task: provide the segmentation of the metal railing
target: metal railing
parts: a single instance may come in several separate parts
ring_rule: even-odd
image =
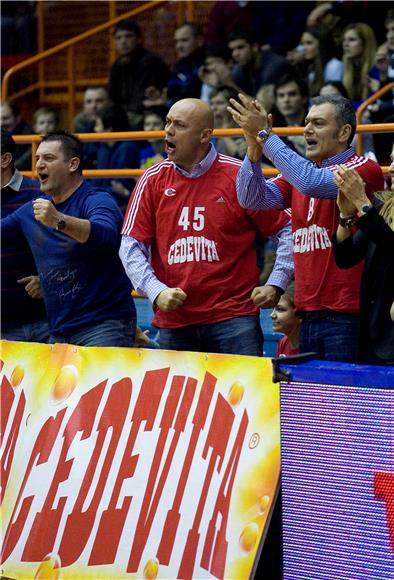
[[[358,127],[362,127],[362,118],[363,114],[369,105],[372,104],[382,96],[389,91],[394,89],[394,82],[392,82],[382,87],[363,102],[358,108],[356,112],[356,116],[357,122]],[[362,134],[366,131],[359,131],[357,136],[356,145],[356,151],[358,155],[361,155],[363,151],[363,143]],[[394,130],[392,127],[391,131]],[[377,130],[373,132],[378,132]]]
[[[117,23],[127,18],[134,18],[138,15],[153,9],[156,9],[159,5],[168,4],[170,0],[155,0],[153,1],[144,3],[140,6],[111,19],[104,23],[46,50],[15,65],[8,70],[4,75],[2,85],[2,100],[5,101],[20,98],[35,91],[40,90],[41,101],[43,100],[41,91],[45,88],[63,88],[67,90],[67,109],[68,119],[73,119],[76,113],[76,88],[90,86],[106,82],[107,79],[96,78],[84,79],[76,79],[75,72],[75,49],[76,45],[95,35],[112,27]],[[42,65],[45,60],[65,50],[67,51],[67,78],[63,80],[50,81],[44,79],[44,74]],[[38,73],[38,81],[23,89],[11,95],[9,93],[10,79],[17,73],[35,64],[38,63],[39,68]],[[39,40],[43,33],[39,26]],[[190,6],[188,14],[193,10]],[[40,6],[44,2],[38,2]],[[186,1],[192,4],[191,0]]]
[[[128,132],[98,133],[81,133],[76,135],[84,142],[106,141],[163,139],[165,134],[164,131],[130,131]],[[138,176],[144,173],[144,169],[131,168],[125,169],[87,169],[83,171],[83,175],[90,178],[107,177],[129,177]],[[32,143],[32,171],[22,171],[25,176],[35,177],[35,156],[38,145],[41,139],[41,135],[13,135],[14,139],[17,144]],[[362,124],[357,126],[357,134],[372,133],[383,133],[394,132],[394,123],[383,123],[379,124]],[[304,131],[304,127],[278,127],[273,129],[274,133],[280,136],[302,135]],[[243,129],[232,128],[230,129],[215,129],[212,135],[218,137],[231,136],[243,136]],[[277,170],[273,168],[263,168],[263,174],[267,176],[273,176],[278,174]],[[388,173],[388,166],[381,166],[384,173]]]

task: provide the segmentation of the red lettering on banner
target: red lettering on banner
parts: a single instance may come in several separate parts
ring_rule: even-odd
[[[134,572],[138,570],[143,550],[146,544],[162,493],[165,485],[172,461],[179,439],[180,433],[183,429],[187,412],[187,404],[191,404],[196,385],[189,381],[188,386],[184,394],[178,415],[170,448],[159,478],[159,469],[162,459],[169,432],[173,425],[176,409],[178,405],[185,380],[185,376],[174,376],[160,424],[160,433],[152,463],[141,509],[137,524],[127,569],[128,572]]]
[[[4,435],[7,425],[12,406],[15,399],[15,392],[12,386],[5,376],[2,378],[1,389],[1,411],[0,434],[0,444],[2,443]]]
[[[374,494],[376,498],[384,501],[386,506],[386,512],[387,524],[392,552],[394,553],[394,472],[377,471],[374,476]]]
[[[22,390],[17,403],[11,427],[8,433],[8,436],[1,455],[0,464],[0,482],[1,486],[0,497],[0,504],[2,503],[7,485],[15,450],[15,447],[24,413],[26,402],[25,394]],[[5,376],[3,378],[1,388],[1,442],[3,440],[7,424],[10,417],[11,409],[16,397],[12,386]]]
[[[97,427],[98,437],[77,498],[72,511],[68,517],[59,550],[62,566],[68,566],[76,561],[84,549],[87,541],[90,536],[114,457],[126,418],[131,397],[132,387],[131,379],[127,378],[113,384],[104,409]],[[91,488],[106,438],[109,430],[112,431],[110,441],[93,496],[88,507],[82,512],[88,494]]]
[[[107,380],[101,383],[84,394],[80,399],[65,427],[63,435],[64,440],[56,470],[41,511],[37,512],[27,540],[21,561],[42,561],[45,556],[52,551],[67,499],[66,495],[60,497],[57,503],[58,507],[53,508],[56,495],[60,484],[68,479],[74,460],[67,458],[70,447],[77,433],[81,431],[81,441],[91,436],[93,425],[98,407],[102,398]]]
[[[46,421],[41,429],[34,445],[18,496],[15,505],[4,539],[2,557],[1,563],[7,560],[14,548],[23,530],[34,496],[26,497],[22,503],[22,498],[26,484],[35,465],[39,465],[47,462],[57,437],[65,412],[65,408],[57,413],[55,418],[51,417]],[[17,514],[16,521],[13,520]]]
[[[223,578],[225,569],[228,543],[226,537],[226,532],[232,491],[248,423],[248,418],[246,412],[244,411],[241,422],[230,457],[218,494],[213,514],[207,531],[201,563],[202,567],[208,570],[217,578]],[[220,523],[220,527],[215,537],[216,523],[217,525],[219,513],[221,514]],[[210,561],[213,550],[212,562],[210,566]]]
[[[229,403],[219,393],[203,453],[203,459],[207,458],[209,450],[211,450],[211,454],[203,487],[192,527],[189,531],[179,570],[178,577],[186,580],[188,579],[193,580],[193,573],[198,545],[200,537],[199,529],[207,497],[213,474],[215,468],[220,473],[228,441],[233,424],[235,415]]]
[[[214,391],[216,383],[216,378],[209,373],[206,373],[197,405],[192,421],[193,428],[180,475],[172,507],[168,512],[165,523],[157,555],[159,561],[163,564],[168,564],[170,560],[179,523],[180,517],[180,507],[184,494],[197,444],[201,431],[205,425],[207,415]]]
[[[132,416],[132,423],[128,439],[116,480],[108,507],[102,514],[98,530],[88,564],[92,566],[114,562],[120,539],[133,496],[125,497],[120,508],[116,508],[124,480],[133,476],[138,460],[138,455],[131,455],[142,423],[145,420],[145,431],[152,431],[169,372],[169,368],[146,372],[139,393]]]

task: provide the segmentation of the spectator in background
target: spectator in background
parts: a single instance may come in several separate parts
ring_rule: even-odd
[[[255,36],[252,35],[250,31],[238,29],[229,34],[228,39],[228,46],[231,52],[232,58],[235,64],[232,71],[232,77],[235,84],[241,87],[242,91],[252,96],[256,95],[259,88],[265,84],[275,83],[285,74],[290,73],[294,73],[294,69],[290,63],[284,57],[277,54],[269,49],[261,50]]]
[[[138,168],[140,164],[140,154],[138,146],[133,141],[116,141],[112,140],[99,142],[96,169],[115,169]],[[123,108],[115,105],[110,105],[102,110],[97,117],[95,127],[95,132],[120,132],[128,130],[128,117]],[[97,187],[108,189],[112,193],[123,213],[126,209],[130,194],[135,182],[133,178],[114,177],[95,180]]]
[[[8,340],[35,342],[47,342],[49,338],[49,330],[36,266],[31,252],[27,242],[23,236],[13,242],[6,236],[2,235],[1,244],[1,338]],[[40,193],[39,182],[24,177],[14,166],[15,143],[10,132],[1,128],[1,214],[3,218],[10,215],[27,202],[39,197]]]
[[[319,92],[319,96],[334,95],[341,96],[347,99],[349,98],[348,94],[346,89],[341,81],[329,81],[324,83]]]
[[[34,132],[33,128],[22,118],[18,106],[14,103],[4,101],[0,106],[0,117],[1,127],[13,135],[24,135],[33,134]],[[14,164],[17,169],[22,170],[31,170],[32,164],[32,150],[30,144],[18,144],[15,149],[15,155]]]
[[[357,22],[366,23],[371,26],[377,35],[378,41],[382,41],[384,34],[383,20],[382,15],[387,8],[387,2],[372,0],[332,1],[323,1],[315,2],[315,8],[312,7],[307,18],[307,26],[315,26],[327,30],[336,44],[337,41],[339,48],[342,41],[342,34],[344,27],[351,23]]]
[[[109,95],[113,103],[124,108],[128,114],[130,127],[133,130],[142,128],[143,121],[144,99],[152,99],[157,97],[157,93],[161,93],[162,89],[166,87],[169,79],[169,71],[167,66],[160,57],[150,52],[144,48],[141,28],[136,22],[125,20],[116,24],[114,30],[114,38],[116,50],[119,56],[112,65],[110,73],[109,89]]]
[[[321,359],[355,362],[359,327],[359,305],[358,294],[361,270],[359,265],[350,272],[343,273],[335,264],[330,238],[339,220],[336,198],[338,190],[334,177],[333,170],[338,163],[354,166],[365,182],[368,195],[383,188],[383,175],[379,166],[371,160],[358,156],[350,146],[356,127],[356,115],[350,101],[338,96],[315,97],[305,121],[306,160],[294,152],[272,133],[272,116],[267,114],[258,102],[240,95],[241,104],[232,99],[230,111],[237,123],[243,127],[248,146],[247,156],[240,169],[237,180],[237,195],[241,206],[255,209],[292,208],[293,242],[295,269],[296,304],[302,320],[300,335],[300,352],[316,352]],[[261,171],[261,152],[272,161],[282,174],[277,177],[266,181]]]
[[[218,154],[210,143],[213,125],[213,114],[208,104],[198,99],[185,99],[174,103],[167,115],[165,130],[165,140],[168,159],[147,170],[137,183],[124,221],[120,254],[126,271],[136,289],[146,293],[154,305],[154,325],[160,327],[159,340],[161,348],[167,349],[218,352],[262,356],[262,334],[257,309],[252,303],[251,292],[267,308],[276,304],[292,277],[291,240],[289,218],[285,212],[244,212],[236,201],[235,181],[240,161]],[[255,289],[258,279],[254,240],[258,230],[279,240],[277,264],[266,286]]]
[[[394,190],[376,193],[371,202],[366,194],[364,183],[356,171],[340,164],[335,174],[339,192],[337,203],[342,216],[333,239],[333,248],[336,264],[341,268],[349,269],[356,264],[364,263],[360,291],[360,309],[361,313],[358,363],[394,365],[394,324],[390,316],[390,309],[394,299]],[[394,176],[394,147],[391,156],[392,161],[390,170]],[[357,229],[354,234],[352,230],[353,223]]]
[[[33,128],[36,133],[42,135],[54,131],[60,127],[58,127],[59,121],[59,117],[58,113],[55,109],[51,107],[43,106],[36,110],[33,115]]]
[[[147,146],[142,149],[140,155],[140,168],[147,169],[156,163],[167,157],[163,138],[158,138],[154,139],[148,139]],[[151,110],[146,110],[144,113],[144,131],[160,131],[164,130],[165,123],[166,109],[161,109],[157,107]]]
[[[325,31],[314,27],[310,27],[305,29],[301,37],[301,41],[297,48],[291,51],[287,54],[287,58],[292,65],[296,68],[297,72],[302,78],[308,82],[309,93],[310,97],[317,96],[324,82],[331,81],[341,81],[343,72],[343,65],[341,61],[333,56],[334,48],[330,46],[329,37]]]
[[[104,86],[93,86],[87,88],[84,93],[83,102],[83,111],[77,114],[73,123],[75,133],[90,133],[94,132],[94,128],[96,123],[97,117],[104,108],[111,104],[110,101],[107,88]]]
[[[279,54],[285,55],[288,50],[294,46],[298,39],[299,30],[304,29],[306,18],[311,9],[310,2],[293,2],[289,1],[271,2],[239,1],[225,1],[221,0],[214,5],[209,16],[205,43],[209,46],[224,44],[231,33],[238,29],[248,30],[258,39],[261,46],[266,49],[270,49]]]
[[[210,97],[210,105],[214,115],[214,128],[238,128],[232,117],[227,110],[230,98],[236,98],[238,94],[235,88],[225,86],[214,89]],[[216,137],[212,138],[212,142],[218,152],[227,155],[234,157],[242,160],[246,153],[246,143],[242,136],[236,137],[229,136],[227,137]]]
[[[386,41],[377,50],[375,57],[375,80],[370,89],[375,91],[394,81],[394,9],[390,9],[387,13],[385,20],[386,34]],[[383,95],[373,103],[368,106],[371,123],[388,122],[394,122],[394,88]],[[387,153],[390,149],[392,139],[392,135],[388,134],[373,134],[375,151],[378,158],[381,163],[388,162]]]
[[[358,22],[350,25],[345,28],[343,36],[343,62],[344,68],[342,81],[347,91],[355,109],[369,96],[369,75],[374,62],[376,50],[376,41],[373,29],[367,24]]]
[[[170,104],[182,98],[192,97],[199,98],[201,91],[201,81],[198,74],[199,69],[203,65],[205,57],[203,32],[198,24],[186,22],[180,26],[175,30],[174,37],[175,47],[177,58],[172,75],[168,83],[167,97]]]
[[[73,123],[75,133],[94,133],[96,124],[98,117],[103,109],[111,104],[109,97],[107,88],[103,86],[93,86],[87,88],[84,93],[83,104],[83,110],[77,114]],[[84,142],[83,146],[84,154],[84,167],[87,169],[95,169],[97,161],[97,153],[100,142]]]
[[[208,103],[213,90],[221,86],[226,86],[235,88],[238,92],[243,90],[235,84],[232,77],[232,68],[233,64],[230,51],[225,45],[207,48],[204,64],[199,70],[199,77],[202,83],[200,99]]]
[[[68,343],[84,346],[133,346],[136,320],[134,301],[131,296],[131,287],[118,256],[119,242],[119,231],[122,215],[113,198],[106,192],[92,187],[82,179],[83,157],[82,143],[73,135],[61,131],[47,134],[39,144],[36,154],[36,168],[40,183],[41,195],[1,220],[2,232],[9,243],[14,243],[25,237],[31,248],[40,278],[51,335],[50,342]]]
[[[278,81],[274,88],[275,102],[275,112],[273,115],[273,122],[275,126],[297,127],[303,125],[306,114],[308,102],[308,88],[306,82],[296,77],[290,75],[286,75]],[[295,135],[291,136],[287,136],[284,140],[291,148],[301,155],[305,156],[305,138],[301,135]]]
[[[271,315],[273,331],[285,334],[278,342],[276,354],[277,357],[295,355],[299,353],[299,339],[301,319],[296,312],[296,307],[294,303],[294,294],[293,285],[289,285],[285,293],[281,296],[279,301],[272,311]]]

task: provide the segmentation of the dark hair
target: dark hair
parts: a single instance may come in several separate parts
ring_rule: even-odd
[[[326,81],[322,86],[320,90],[324,87],[328,86],[332,86],[336,88],[344,98],[348,99],[349,97],[348,93],[345,87],[341,81]]]
[[[212,57],[216,58],[220,58],[227,62],[231,60],[231,52],[227,46],[225,45],[213,45],[215,46],[210,46],[206,48],[205,54],[205,58]]]
[[[238,99],[238,91],[234,88],[230,86],[228,86],[222,85],[224,86],[219,86],[214,88],[211,93],[209,98],[211,101],[211,99],[219,94],[223,94],[227,101],[228,99],[232,98],[236,100]]]
[[[99,115],[102,121],[104,129],[108,129],[111,128],[113,132],[129,131],[129,122],[127,114],[125,110],[121,106],[117,105],[110,105],[105,107]]]
[[[8,106],[11,110],[14,116],[17,117],[19,114],[20,116],[20,110],[18,106],[15,102],[5,101],[1,102],[2,106]]]
[[[227,36],[227,42],[228,42],[241,39],[246,41],[248,44],[253,45],[258,42],[257,38],[255,33],[249,29],[245,28],[237,28],[229,33]]]
[[[295,82],[299,89],[300,93],[302,97],[309,97],[308,85],[304,80],[297,76],[293,74],[287,73],[280,78],[274,86],[274,95],[276,99],[278,89],[287,84],[291,82]]]
[[[10,165],[11,169],[14,170],[15,150],[16,145],[14,140],[10,132],[2,128],[1,131],[1,155],[6,153],[10,153],[12,157],[12,161]]]
[[[51,114],[55,117],[55,121],[57,125],[59,122],[59,114],[57,110],[52,107],[47,106],[43,106],[34,111],[33,118],[34,123],[36,123],[38,118],[38,116],[46,114],[47,115]]]
[[[306,73],[308,73],[310,94],[313,96],[318,95],[321,87],[324,82],[324,67],[334,54],[335,50],[332,39],[328,31],[328,30],[312,26],[306,28],[303,33],[309,34],[318,41],[318,47],[317,54],[312,61],[306,61],[307,70]]]
[[[78,168],[78,172],[82,173],[83,167],[84,158],[83,151],[83,145],[79,138],[73,134],[67,131],[60,130],[58,131],[49,132],[42,138],[40,143],[49,142],[60,142],[66,159],[71,159],[72,157],[76,157],[80,159],[80,163]]]
[[[194,37],[202,36],[203,34],[202,27],[198,24],[193,22],[189,22],[187,21],[177,26],[176,30],[179,30],[180,28],[187,27],[191,30]]]
[[[348,123],[351,127],[351,134],[348,140],[348,144],[349,146],[355,134],[356,128],[356,114],[354,109],[350,100],[338,95],[324,95],[315,97],[312,99],[311,104],[316,106],[328,103],[334,106],[336,119],[338,128],[340,128]]]
[[[138,39],[142,36],[142,32],[140,27],[135,21],[127,20],[123,20],[119,22],[114,26],[114,34],[119,31],[124,30],[131,32],[135,34]]]

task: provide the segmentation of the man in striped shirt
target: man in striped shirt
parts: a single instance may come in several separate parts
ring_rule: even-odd
[[[208,104],[198,99],[184,99],[175,103],[168,112],[165,128],[165,147],[168,158],[147,170],[139,179],[129,203],[123,226],[120,255],[126,271],[135,288],[147,294],[153,305],[155,313],[153,324],[160,328],[159,341],[162,349],[218,352],[261,356],[263,339],[257,308],[254,301],[267,308],[274,306],[292,278],[291,231],[288,213],[275,210],[264,212],[243,210],[237,202],[235,183],[241,161],[217,153],[210,140],[213,126],[213,113]],[[279,244],[276,265],[265,287],[258,287],[258,274],[254,242],[258,233],[275,238]]]
[[[354,136],[356,127],[356,117],[350,101],[340,96],[315,97],[305,122],[304,136],[306,145],[306,160],[284,144],[280,138],[272,133],[272,118],[258,102],[240,95],[240,102],[232,100],[229,109],[235,121],[243,128],[248,150],[237,177],[237,196],[242,207],[258,209],[292,209],[293,244],[295,269],[296,307],[302,319],[300,338],[300,352],[315,352],[320,359],[354,362],[356,358],[359,324],[359,289],[362,264],[345,271],[336,266],[333,256],[331,240],[340,219],[350,227],[354,216],[339,216],[336,200],[338,192],[333,173],[338,164],[344,164],[351,168],[355,168],[364,180],[368,195],[384,188],[384,179],[379,165],[364,157],[356,155],[350,144]],[[277,178],[265,180],[261,171],[261,161],[262,153],[271,160],[281,173]]]

